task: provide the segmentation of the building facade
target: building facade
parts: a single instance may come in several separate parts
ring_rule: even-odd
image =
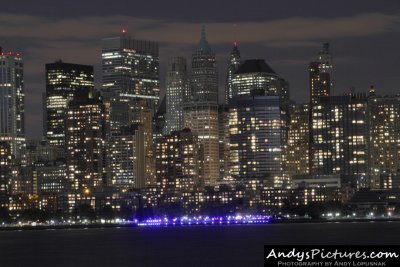
[[[144,132],[143,125],[139,124],[133,124],[128,127],[121,127],[120,134],[111,136],[109,140],[108,158],[111,184],[113,187],[119,191],[127,191],[131,189],[139,189],[145,187],[146,183],[145,176],[146,178],[145,151]]]
[[[192,57],[190,84],[189,95],[189,100],[184,105],[184,127],[191,129],[193,133],[197,135],[200,140],[202,140],[204,148],[204,184],[209,185],[213,184],[219,179],[219,155],[218,132],[218,78],[215,55],[212,51],[207,40],[204,25],[201,32],[201,38],[198,46]]]
[[[9,194],[9,186],[11,174],[11,150],[10,146],[7,142],[1,141],[0,142],[0,204],[2,203],[1,196],[5,197],[5,195]]]
[[[181,57],[172,57],[168,59],[166,79],[166,126],[165,133],[168,134],[172,131],[178,131],[183,129],[183,103],[189,98],[188,85],[188,74],[187,70],[186,59]]]
[[[89,195],[95,191],[100,191],[107,185],[106,172],[107,174],[106,157],[106,137],[107,111],[100,97],[96,94],[82,94],[75,97],[68,105],[66,121],[66,147],[67,175],[72,192]]]
[[[290,187],[288,176],[284,173],[285,151],[285,136],[286,122],[281,110],[279,96],[239,96],[231,99],[230,106],[229,127],[230,125],[230,175],[237,180],[257,180],[261,182],[266,186],[272,188],[286,188]]]
[[[322,50],[318,54],[314,61],[310,62],[309,69],[310,91],[310,103],[315,104],[319,102],[319,97],[324,96],[330,96],[332,92],[333,88],[333,69],[332,56],[329,50],[329,44],[325,43]]]
[[[157,182],[163,185],[173,182],[176,184],[176,180],[180,180],[183,181],[184,179],[191,180],[195,185],[200,186],[204,183],[203,178],[203,154],[201,141],[198,138],[190,129],[186,128],[179,131],[174,131],[169,134],[162,137],[157,140],[156,149],[156,164]]]
[[[0,141],[7,141],[10,145],[11,153],[15,158],[20,159],[22,155],[20,152],[23,149],[25,141],[25,106],[24,101],[25,97],[24,86],[24,63],[21,54],[12,52],[3,52],[0,46]]]
[[[233,43],[233,48],[230,54],[230,56],[228,62],[228,67],[226,80],[225,99],[225,104],[229,104],[229,99],[233,97],[233,82],[232,84],[233,77],[235,73],[238,69],[241,63],[241,56],[238,48],[238,44],[236,40]]]
[[[369,135],[369,165],[371,176],[371,180],[375,181],[373,187],[382,187],[382,182],[380,186],[378,182],[381,176],[388,177],[397,176],[400,172],[400,149],[399,145],[400,137],[400,96],[397,95],[391,96],[378,97],[374,95],[370,96],[368,101]]]
[[[287,152],[287,163],[286,165],[288,173],[291,176],[301,174],[309,174],[309,147],[310,149],[309,143],[310,133],[309,135],[310,119],[310,110],[308,104],[301,104],[293,107],[290,117],[290,123],[288,135]]]
[[[119,37],[106,38],[102,40],[102,93],[105,99],[111,99],[126,102],[130,102],[134,100],[146,101],[154,114],[158,108],[159,96],[159,51],[157,42],[132,39],[123,32]]]
[[[314,105],[312,116],[312,151],[313,155],[312,162],[312,175],[340,174],[344,176],[348,176],[359,187],[369,186],[368,177],[368,134],[367,107],[367,97],[364,95],[354,95],[350,94],[341,96],[321,97],[318,104]]]
[[[74,95],[77,90],[83,90],[89,92],[94,90],[94,79],[93,66],[67,63],[60,61],[53,63],[46,64],[46,90],[44,102],[45,104],[44,111],[44,134],[50,145],[65,149],[65,116],[69,101],[73,99]]]

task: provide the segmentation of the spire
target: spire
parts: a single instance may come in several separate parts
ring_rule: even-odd
[[[201,30],[201,35],[200,39],[199,44],[196,50],[196,54],[211,54],[212,52],[212,51],[209,45],[206,36],[205,27],[203,24]]]

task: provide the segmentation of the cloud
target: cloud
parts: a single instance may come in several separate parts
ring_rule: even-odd
[[[117,34],[122,27],[126,27],[135,37],[169,43],[192,44],[197,42],[199,34],[199,25],[195,23],[179,23],[153,19],[147,19],[125,16],[85,17],[73,19],[53,19],[20,14],[16,15],[0,14],[0,32],[7,38],[18,37],[32,38],[46,40],[89,40],[100,39],[104,37]],[[363,36],[382,33],[393,30],[400,20],[399,16],[376,13],[371,13],[346,17],[330,18],[312,18],[296,17],[260,22],[243,22],[238,25],[236,32],[238,39],[246,40],[246,42],[274,42],[303,41],[320,39]],[[229,23],[211,23],[206,25],[211,43],[220,43],[232,40],[234,35],[233,25]]]
[[[40,135],[40,130],[37,126],[37,119],[41,118],[40,109],[36,108],[41,98],[41,92],[45,90],[44,64],[59,59],[69,62],[93,65],[99,69],[101,49],[101,38],[119,35],[121,28],[126,28],[131,36],[138,39],[148,39],[160,42],[160,52],[162,64],[169,55],[190,56],[199,39],[200,25],[192,22],[175,22],[159,19],[150,19],[119,15],[105,16],[96,16],[69,18],[44,17],[21,14],[12,14],[0,13],[0,45],[5,50],[16,50],[23,53],[25,62],[25,72],[27,107],[27,128],[34,128],[34,136]],[[236,36],[240,43],[247,46],[255,45],[289,49],[296,47],[317,47],[323,41],[341,38],[368,37],[388,32],[395,31],[400,21],[400,15],[390,15],[379,13],[370,13],[344,17],[330,18],[306,17],[295,17],[257,22],[242,22],[237,25],[236,31],[231,23],[217,22],[207,24],[207,35],[210,43],[217,53],[219,58],[229,51],[222,48]],[[274,62],[280,65],[302,66],[308,58],[285,58]],[[264,56],[261,51],[257,51],[257,56]],[[97,85],[100,77],[96,77]]]

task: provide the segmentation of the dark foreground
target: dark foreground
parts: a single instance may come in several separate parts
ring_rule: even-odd
[[[23,231],[0,231],[0,267],[17,266],[121,266],[208,266],[263,266],[263,245],[296,244],[349,245],[353,244],[368,245],[400,245],[400,222],[358,222],[354,223],[345,222],[341,223],[313,223],[226,226],[202,226],[155,228],[116,228],[94,229],[78,229]]]

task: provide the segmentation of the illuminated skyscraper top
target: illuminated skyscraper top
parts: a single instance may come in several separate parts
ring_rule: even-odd
[[[20,159],[20,151],[25,142],[24,98],[24,86],[23,59],[19,53],[9,52],[6,53],[2,51],[0,46],[0,141],[5,141],[9,143],[11,148],[11,154]]]
[[[129,99],[146,100],[152,108],[154,113],[158,107],[159,97],[159,54],[157,42],[132,39],[126,35],[126,30],[122,30],[122,34],[118,37],[106,38],[102,40],[102,93],[105,98]]]
[[[314,61],[310,62],[310,67],[309,71],[310,75],[310,100],[312,104],[318,103],[319,97],[324,96],[330,96],[333,89],[333,73],[332,56],[329,50],[329,43],[324,43],[322,51],[319,52],[317,57]]]
[[[210,47],[206,38],[205,29],[202,25],[200,40],[198,46],[192,56],[192,68],[190,87],[190,100],[197,101],[203,101],[215,103],[218,103],[218,84],[217,80],[218,78],[216,66],[216,62],[215,55],[212,51]]]

